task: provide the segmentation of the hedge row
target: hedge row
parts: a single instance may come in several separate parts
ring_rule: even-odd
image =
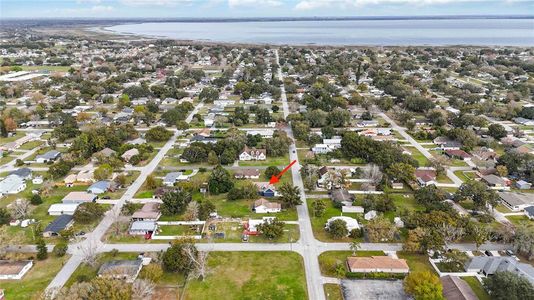
[[[391,273],[376,272],[368,273],[363,273],[347,272],[346,274],[346,278],[353,279],[404,279],[406,275],[407,274]]]

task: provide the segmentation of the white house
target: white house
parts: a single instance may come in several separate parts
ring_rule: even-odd
[[[57,216],[65,214],[66,215],[74,215],[75,212],[79,204],[77,203],[56,203],[58,204],[53,204],[49,207],[48,211],[49,215]]]
[[[23,191],[26,187],[26,185],[25,181],[21,177],[14,175],[10,175],[0,182],[0,197],[1,195],[10,194],[16,194]]]
[[[325,225],[325,229],[328,229],[330,223],[336,220],[340,220],[345,221],[346,225],[347,228],[349,233],[354,229],[360,229],[360,227],[357,220],[353,218],[345,216],[336,216],[327,220],[326,224]]]
[[[272,202],[269,201],[264,198],[260,198],[254,202],[254,211],[257,213],[276,213],[281,211],[281,205],[280,203]]]
[[[250,148],[246,146],[245,147],[239,156],[239,160],[243,161],[258,160],[265,160],[266,158],[266,151],[267,150],[263,149]]]

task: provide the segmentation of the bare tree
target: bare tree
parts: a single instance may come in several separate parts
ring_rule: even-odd
[[[199,278],[203,281],[206,277],[209,272],[207,261],[209,255],[209,251],[196,252],[193,248],[196,247],[192,244],[184,249],[185,254],[189,257],[194,266],[193,270],[189,273],[188,277],[193,279],[197,279]]]
[[[191,201],[187,206],[184,216],[185,220],[189,221],[193,221],[198,220],[199,210],[199,206],[198,202],[194,201]]]
[[[443,237],[446,245],[447,245],[458,240],[462,237],[463,237],[465,233],[465,229],[462,227],[457,226],[447,223],[442,223],[439,228],[439,230]]]
[[[364,177],[371,180],[374,185],[378,185],[381,182],[383,175],[380,169],[377,165],[373,164],[370,164],[368,168],[366,170],[365,168]]]
[[[97,258],[98,242],[95,238],[90,237],[84,241],[79,242],[81,238],[78,238],[77,242],[79,245],[78,247],[82,256],[82,261],[87,264],[93,267],[95,267],[97,262]]]
[[[16,219],[23,219],[27,217],[29,215],[30,211],[30,203],[28,200],[24,199],[17,199],[9,206],[11,211],[11,215]]]
[[[133,282],[132,287],[132,299],[135,300],[147,300],[151,299],[155,289],[155,285],[152,281],[144,279],[138,279]]]
[[[127,217],[121,216],[121,214],[119,210],[112,210],[110,211],[112,223],[111,227],[112,231],[116,237],[117,236],[120,235],[123,231],[126,223]]]

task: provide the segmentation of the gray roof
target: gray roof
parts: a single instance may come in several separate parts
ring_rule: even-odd
[[[346,201],[350,202],[354,201],[354,196],[350,194],[347,190],[343,189],[336,189],[331,192],[332,200],[333,200],[337,202],[344,202]]]
[[[138,259],[136,260],[114,260],[106,262],[101,266],[98,272],[98,275],[104,275],[108,274],[114,276],[120,276],[118,275],[125,276],[136,277],[142,265],[142,259]]]
[[[37,155],[36,158],[43,158],[47,160],[52,160],[58,158],[61,153],[59,151],[55,150],[51,150],[41,155]]]
[[[521,205],[531,204],[534,205],[534,195],[530,195],[523,193],[503,192],[499,192],[498,194],[502,201],[504,201],[510,205],[512,206]]]
[[[496,175],[492,174],[484,176],[483,175],[482,179],[490,184],[497,185],[505,185],[506,183],[502,178]]]
[[[175,183],[178,178],[178,177],[182,175],[182,172],[172,172],[165,175],[164,182],[171,182]]]
[[[49,232],[58,233],[62,230],[65,229],[68,224],[73,220],[73,216],[71,215],[60,215],[45,228],[43,232]]]
[[[527,214],[531,216],[534,216],[534,206],[530,206],[528,207],[527,207],[524,209]]]
[[[98,181],[91,185],[88,189],[88,191],[92,191],[95,189],[99,189],[104,191],[108,190],[111,185],[112,184],[108,181]]]
[[[20,168],[16,170],[10,172],[9,175],[16,175],[22,178],[24,178],[28,177],[32,173],[31,169],[27,168]]]
[[[135,221],[134,223],[133,221],[130,227],[130,231],[152,231],[156,229],[156,223],[152,221]]]
[[[495,256],[490,257],[486,256],[476,256],[471,259],[466,265],[466,270],[476,270],[483,271],[487,275],[491,275],[497,272],[501,272],[508,271],[519,275],[524,277],[532,283],[534,283],[534,267],[528,264],[524,263],[518,262],[513,258],[509,257]]]

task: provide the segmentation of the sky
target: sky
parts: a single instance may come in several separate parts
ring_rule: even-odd
[[[0,20],[4,18],[78,18],[82,17],[99,18],[131,18],[135,17],[158,18],[186,17],[197,18],[203,18],[262,17],[299,17],[322,16],[404,16],[427,15],[523,15],[527,14],[534,15],[534,0],[357,0],[0,0]]]

